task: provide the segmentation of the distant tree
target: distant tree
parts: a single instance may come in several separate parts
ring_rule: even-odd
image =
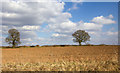
[[[72,34],[72,36],[76,39],[73,39],[74,42],[78,42],[79,44],[80,46],[81,44],[81,42],[85,42],[90,40],[90,37],[88,33],[86,32],[84,31],[86,30],[78,30]]]
[[[14,29],[11,29],[7,32],[9,33],[7,38],[5,40],[8,44],[12,44],[12,47],[16,47],[17,45],[21,43],[20,40],[20,32],[19,34],[18,30]]]

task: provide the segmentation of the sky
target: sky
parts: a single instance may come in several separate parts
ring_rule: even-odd
[[[2,31],[2,37],[0,37],[2,40],[2,42],[0,42],[2,45],[6,45],[8,44],[4,41],[5,39],[8,35],[8,30],[13,28],[17,29],[20,33],[21,43],[21,45],[78,45],[78,43],[73,42],[74,37],[73,39],[72,35],[75,31],[80,30],[85,30],[91,36],[90,41],[86,42],[88,43],[97,45],[100,44],[108,44],[113,45],[118,44],[118,3],[116,2],[24,2],[13,1],[9,2],[3,2],[2,5],[2,11],[0,11],[0,18],[2,15],[2,28],[0,31],[1,33]]]

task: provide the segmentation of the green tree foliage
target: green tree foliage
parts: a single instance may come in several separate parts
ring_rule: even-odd
[[[81,42],[85,42],[90,40],[90,37],[88,33],[86,32],[84,31],[86,30],[78,30],[72,34],[72,36],[76,39],[73,39],[74,42],[78,42],[79,44],[80,46],[81,44]]]
[[[20,40],[20,32],[19,34],[18,30],[14,29],[10,29],[8,32],[9,34],[7,38],[5,40],[8,44],[12,44],[12,48],[13,47],[19,46],[17,45],[21,43]]]

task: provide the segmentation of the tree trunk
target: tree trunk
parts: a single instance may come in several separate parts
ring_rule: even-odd
[[[14,39],[12,44],[14,49],[15,45],[15,40]]]
[[[81,42],[79,42],[79,46],[81,46]]]

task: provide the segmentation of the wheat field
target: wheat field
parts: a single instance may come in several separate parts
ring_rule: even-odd
[[[30,47],[12,48],[3,48],[2,51],[2,70],[5,71],[118,71],[118,50],[119,46],[68,46],[64,47]]]

